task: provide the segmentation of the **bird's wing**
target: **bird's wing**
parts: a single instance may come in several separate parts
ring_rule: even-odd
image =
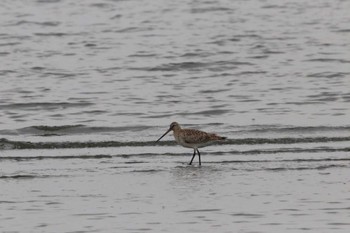
[[[203,143],[208,142],[210,139],[210,135],[205,132],[197,130],[191,129],[183,129],[181,133],[183,135],[181,135],[186,143],[192,144]]]

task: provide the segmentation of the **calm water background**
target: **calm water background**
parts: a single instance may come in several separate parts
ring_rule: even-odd
[[[342,0],[303,1],[299,0],[181,1],[55,0],[5,0],[0,3],[0,201],[0,232],[303,232],[349,232],[350,228],[350,32],[350,1]],[[192,151],[175,145],[169,135],[159,144],[153,143],[175,119],[184,126],[218,133],[229,138],[226,142],[202,149],[202,167],[188,165]]]

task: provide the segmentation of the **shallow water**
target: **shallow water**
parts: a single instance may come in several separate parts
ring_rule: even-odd
[[[0,2],[0,74],[1,78],[0,93],[0,232],[284,232],[350,232],[349,158],[350,68],[350,1],[326,0],[310,2],[295,0],[281,2],[276,0],[258,1],[92,1],[51,0]],[[201,149],[203,167],[198,167],[198,158],[188,167],[192,151],[175,145],[170,135],[158,144],[154,143],[174,119],[187,128],[196,128],[226,136],[229,140]]]

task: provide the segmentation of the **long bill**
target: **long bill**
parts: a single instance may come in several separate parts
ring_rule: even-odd
[[[163,137],[171,131],[171,128],[167,130],[156,142],[160,141]]]

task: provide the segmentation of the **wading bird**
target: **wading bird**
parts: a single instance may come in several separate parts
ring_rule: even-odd
[[[201,160],[200,153],[198,149],[199,148],[204,147],[212,143],[213,142],[222,140],[226,139],[226,137],[222,137],[212,133],[209,133],[194,129],[182,129],[178,123],[176,122],[172,122],[169,128],[156,142],[160,141],[163,137],[171,131],[173,131],[174,137],[177,143],[182,146],[188,148],[193,148],[194,152],[191,160],[189,164],[190,165],[191,165],[197,151],[198,154],[199,160],[199,165],[201,165]]]

